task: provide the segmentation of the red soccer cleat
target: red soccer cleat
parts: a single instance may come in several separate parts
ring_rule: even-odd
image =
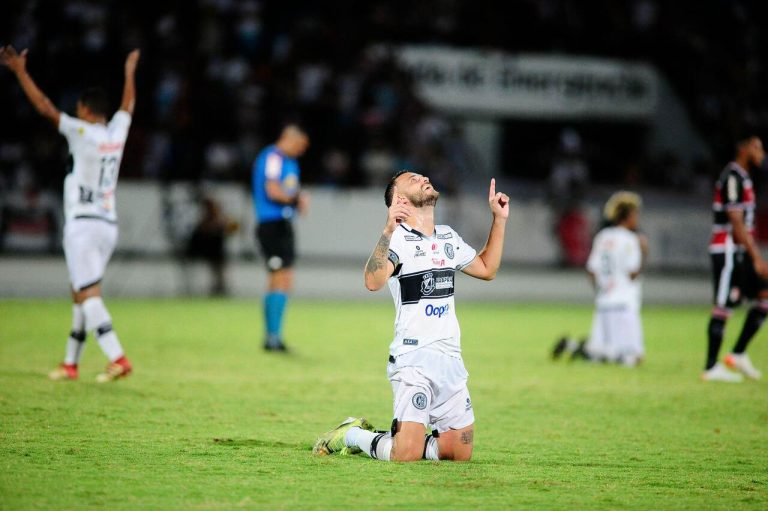
[[[48,374],[49,379],[56,381],[67,380],[74,380],[78,379],[78,368],[76,364],[69,364],[61,363],[59,366]]]
[[[104,372],[96,376],[96,382],[103,383],[113,381],[128,376],[132,371],[132,366],[125,356],[123,356],[108,365]]]

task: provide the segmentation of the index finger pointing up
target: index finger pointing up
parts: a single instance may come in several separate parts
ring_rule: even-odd
[[[495,178],[492,178],[490,184],[489,196],[489,200],[492,200],[495,196],[496,192],[495,191]]]

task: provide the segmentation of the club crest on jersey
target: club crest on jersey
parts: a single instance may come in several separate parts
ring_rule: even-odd
[[[444,248],[446,255],[449,259],[453,259],[454,257],[454,250],[452,244],[448,243],[444,244]]]
[[[423,275],[423,279],[421,285],[421,293],[426,296],[431,295],[435,289],[435,283],[434,278],[431,272]]]
[[[413,406],[419,410],[424,410],[427,405],[427,399],[426,395],[422,392],[417,392],[412,398],[412,402]]]

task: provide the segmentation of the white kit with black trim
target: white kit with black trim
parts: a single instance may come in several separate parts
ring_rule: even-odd
[[[396,357],[431,344],[450,355],[460,356],[461,350],[459,325],[455,314],[454,295],[455,272],[470,264],[476,255],[476,250],[464,242],[450,226],[437,225],[432,236],[426,236],[403,223],[393,233],[390,243],[389,259],[396,267],[388,282],[396,306],[395,333],[390,349],[390,355]]]
[[[112,223],[117,221],[115,205],[115,192],[121,159],[131,123],[131,117],[127,112],[120,110],[115,114],[107,125],[89,123],[62,113],[60,117],[59,132],[66,137],[73,160],[72,172],[67,175],[64,184],[64,197],[65,217],[67,221],[83,218],[103,220]]]

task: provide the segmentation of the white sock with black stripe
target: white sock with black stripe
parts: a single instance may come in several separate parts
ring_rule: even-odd
[[[439,461],[439,447],[438,443],[437,438],[430,434],[426,436],[425,441],[425,448],[424,452],[423,459],[430,460]]]
[[[77,365],[81,357],[83,349],[85,345],[86,334],[85,325],[85,319],[82,304],[73,304],[72,313],[72,326],[70,334],[66,344],[64,363],[68,365]]]
[[[124,352],[115,332],[113,332],[111,318],[105,306],[101,297],[92,297],[85,300],[82,304],[85,317],[85,326],[87,331],[93,331],[102,350],[110,361],[113,362],[123,356]]]
[[[385,461],[389,461],[392,447],[392,437],[390,433],[373,432],[364,430],[358,427],[353,427],[345,434],[345,443],[347,447],[358,447],[367,455],[372,458]]]

